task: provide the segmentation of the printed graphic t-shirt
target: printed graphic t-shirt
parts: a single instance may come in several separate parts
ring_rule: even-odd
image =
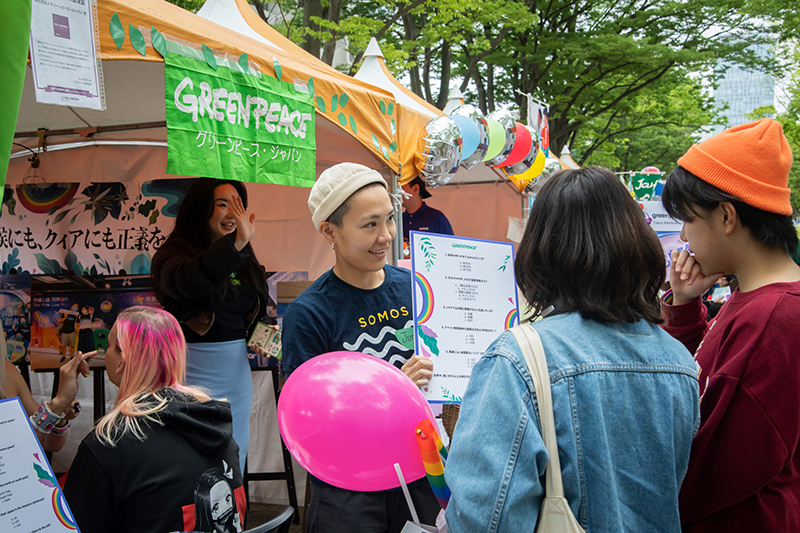
[[[360,352],[380,358],[400,368],[413,354],[413,317],[411,272],[405,269],[386,265],[384,282],[378,288],[367,290],[354,287],[339,279],[331,269],[321,276],[293,302],[288,306],[283,319],[282,344],[283,355],[282,370],[288,375],[304,362],[318,355],[334,351],[347,351]],[[408,342],[408,348],[400,340]]]

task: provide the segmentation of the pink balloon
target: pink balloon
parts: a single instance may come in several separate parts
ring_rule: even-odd
[[[417,480],[426,475],[415,433],[416,425],[426,418],[435,424],[433,415],[423,395],[416,385],[397,368],[378,358],[360,353],[340,351],[317,356],[299,366],[287,380],[281,392],[278,404],[278,420],[280,432],[292,456],[313,475],[334,486],[354,491],[377,491],[400,487],[393,464],[399,462],[406,482]]]
[[[529,129],[519,122],[516,122],[516,139],[513,148],[505,160],[495,165],[495,168],[502,167],[515,164],[523,160],[530,153],[533,140]]]

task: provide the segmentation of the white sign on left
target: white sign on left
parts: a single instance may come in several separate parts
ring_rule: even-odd
[[[101,61],[98,56],[98,47],[95,29],[94,0],[32,0],[30,54],[37,102],[102,110],[106,110]]]
[[[20,531],[77,532],[77,526],[51,468],[47,460],[26,414],[18,398],[13,398],[0,401],[0,531],[7,532]]]

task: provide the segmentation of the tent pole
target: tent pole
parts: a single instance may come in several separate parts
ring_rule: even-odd
[[[396,234],[392,244],[392,265],[397,267],[398,260],[404,258],[403,247],[402,207],[401,202],[395,200],[394,204],[395,214]],[[398,175],[393,173],[392,174],[391,190],[393,198],[398,198],[399,189],[398,184]]]
[[[521,216],[523,224],[524,229],[527,225],[528,220],[530,213],[530,204],[529,199],[525,194],[520,194],[521,204]]]

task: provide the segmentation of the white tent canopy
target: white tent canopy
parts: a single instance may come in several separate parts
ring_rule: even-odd
[[[430,119],[446,114],[427,103],[421,98],[404,87],[389,73],[384,64],[382,51],[376,39],[372,38],[364,54],[363,62],[361,67],[354,77],[359,80],[366,82],[392,93],[397,103],[401,106],[423,115]],[[502,180],[501,174],[481,162],[470,170],[460,168],[447,186],[455,185],[481,183],[492,183]],[[457,93],[451,92],[451,99],[461,98],[461,93],[456,89]]]

